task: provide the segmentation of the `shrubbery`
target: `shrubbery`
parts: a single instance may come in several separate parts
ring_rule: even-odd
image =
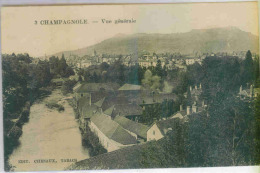
[[[89,150],[89,152],[90,156],[94,156],[102,154],[107,152],[107,150],[101,145],[97,136],[92,132],[88,126],[87,125],[86,130],[83,134],[82,141],[83,146],[86,146]]]

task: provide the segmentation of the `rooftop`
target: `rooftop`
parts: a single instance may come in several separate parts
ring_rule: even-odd
[[[129,90],[127,91],[136,90],[141,90],[141,85],[128,84],[124,84],[123,86],[118,89],[118,90],[122,91],[126,91]]]
[[[115,83],[84,83],[86,84],[82,84],[78,89],[76,89],[77,94],[78,93],[94,92],[101,91],[111,91],[109,92],[116,91],[119,87],[119,85]]]
[[[127,98],[128,97],[109,96],[110,97],[106,97],[103,102],[101,107],[103,111],[107,110],[109,108],[114,105],[124,104],[128,104],[129,102]]]
[[[114,116],[118,115],[123,116],[140,115],[142,114],[142,108],[136,104],[117,104],[119,105],[114,105],[108,109],[106,110],[111,111],[111,114],[110,115]]]
[[[89,106],[91,105],[87,105],[83,107],[81,111],[82,111],[82,114],[84,118],[90,118],[95,114],[98,109],[99,108],[95,105],[93,105]]]
[[[99,128],[99,130],[109,138],[119,143],[126,145],[132,144],[136,144],[137,143],[136,139],[120,126],[119,124],[112,120],[111,119],[110,117],[105,115],[102,113],[96,113],[95,115],[91,117],[91,121]]]
[[[97,169],[119,169],[142,168],[140,162],[142,158],[142,152],[148,147],[152,144],[156,142],[152,141],[147,143],[123,148],[118,150],[103,154],[84,160],[75,163],[68,167],[67,169],[72,170],[78,170]]]
[[[116,116],[114,120],[116,122],[124,128],[138,135],[139,136],[143,137],[141,138],[146,138],[147,135],[146,134],[149,128],[149,127],[140,123],[135,122],[128,119],[124,117],[120,116]]]
[[[163,135],[167,135],[166,134],[169,130],[174,128],[177,123],[179,123],[180,120],[175,118],[171,119],[168,119],[160,121],[157,121],[156,124],[159,129]]]

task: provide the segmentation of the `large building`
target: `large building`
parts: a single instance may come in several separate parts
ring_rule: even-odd
[[[114,83],[83,83],[83,84],[75,89],[75,94],[74,96],[76,100],[84,96],[89,96],[92,94],[90,93],[105,92],[113,92],[117,91],[120,86],[118,84]]]
[[[137,144],[137,138],[133,135],[128,132],[122,127],[119,124],[112,120],[110,116],[108,116],[101,112],[97,112],[95,115],[90,118],[90,121],[89,126],[92,132],[94,132],[99,139],[100,142],[103,147],[106,148],[108,152],[110,152],[127,146],[131,146]]]

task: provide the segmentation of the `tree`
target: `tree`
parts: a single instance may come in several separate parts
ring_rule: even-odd
[[[160,77],[162,77],[163,76],[163,72],[162,65],[160,60],[158,60],[155,68],[155,74],[159,76]]]
[[[210,133],[213,138],[214,145],[212,145],[210,151],[212,155],[215,155],[212,159],[217,161],[218,165],[240,165],[253,164],[254,162],[255,145],[254,134],[255,127],[254,122],[255,122],[252,106],[250,102],[245,102],[234,96],[235,97],[229,97],[219,103],[216,99],[209,110],[210,119],[209,124],[210,122]],[[218,153],[215,152],[218,151]]]
[[[254,104],[255,112],[255,136],[256,144],[254,148],[255,148],[255,164],[258,165],[260,164],[260,96],[258,96],[255,101],[255,106]]]
[[[160,90],[162,85],[161,86],[160,80],[162,79],[158,76],[157,75],[153,76],[151,71],[149,70],[147,70],[144,75],[144,79],[142,81],[142,85],[147,88],[153,90],[151,91],[156,91]]]
[[[259,65],[260,67],[259,56],[256,56],[254,62],[254,72],[255,70],[254,78],[255,76],[254,80],[256,81],[260,79],[260,69]]]
[[[66,81],[65,81],[61,88],[62,93],[65,95],[69,93],[72,93],[74,85],[78,82],[75,80],[68,80]]]
[[[243,61],[242,66],[241,72],[242,78],[243,83],[251,83],[254,78],[254,65],[251,52],[250,51],[249,49],[246,54],[245,60]]]

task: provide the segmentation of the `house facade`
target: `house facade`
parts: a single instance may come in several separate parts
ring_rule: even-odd
[[[161,132],[156,123],[154,123],[149,129],[147,132],[147,141],[156,140],[158,140],[164,137],[164,136]]]

